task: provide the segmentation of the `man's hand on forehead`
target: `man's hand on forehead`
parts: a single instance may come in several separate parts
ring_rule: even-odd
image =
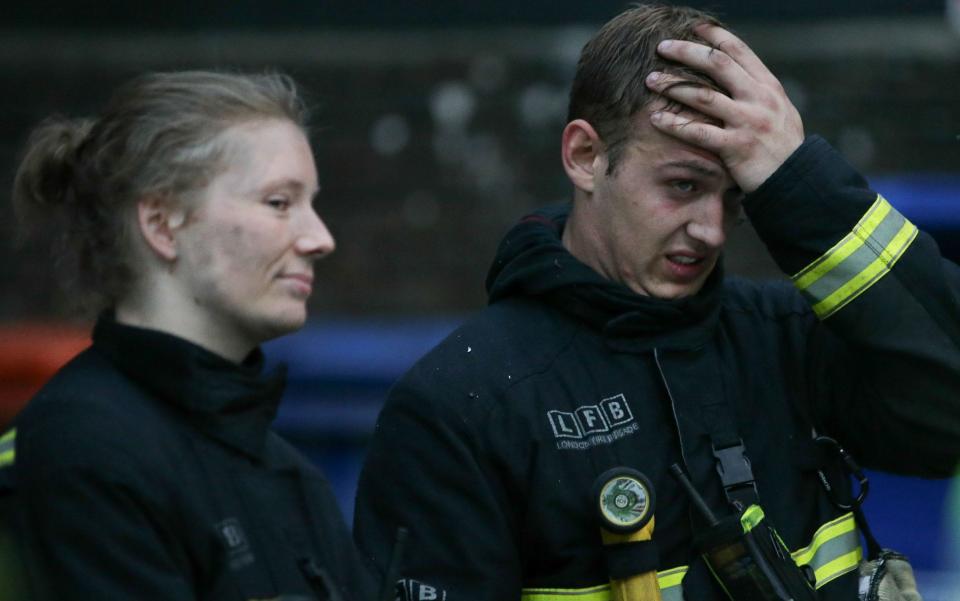
[[[649,88],[711,119],[694,119],[686,112],[658,110],[652,113],[651,122],[658,130],[691,144],[708,150],[720,157],[739,186],[747,193],[755,190],[800,146],[804,137],[802,121],[779,81],[745,43],[724,29],[709,24],[697,27],[697,33],[713,47],[689,41],[667,40],[658,45],[658,52],[666,58],[707,74],[729,92],[730,96],[701,85],[691,85],[680,77],[656,72],[649,74],[646,81]]]

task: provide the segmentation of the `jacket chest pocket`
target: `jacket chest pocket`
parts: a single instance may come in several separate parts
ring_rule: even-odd
[[[306,513],[295,474],[253,473],[235,472],[221,479],[218,503],[221,517],[213,526],[216,591],[212,599],[297,601],[337,599],[332,582],[315,557],[309,518]]]

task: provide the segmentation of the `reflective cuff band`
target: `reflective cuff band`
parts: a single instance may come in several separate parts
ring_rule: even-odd
[[[0,437],[0,468],[13,464],[15,457],[15,449],[16,429],[12,429]]]
[[[817,588],[856,568],[862,558],[859,535],[853,513],[848,513],[822,526],[816,532],[810,545],[793,553],[792,557],[798,565],[809,564],[815,573]]]
[[[835,579],[856,569],[862,558],[862,551],[854,515],[848,513],[821,526],[815,533],[809,545],[792,553],[793,560],[799,565],[809,564],[816,575],[816,588],[820,588]],[[541,588],[523,589],[520,601],[611,601],[611,589],[609,584],[577,589]],[[657,576],[663,601],[684,601],[681,583],[687,571],[687,565],[659,572]],[[757,510],[745,512],[743,524],[746,532],[756,526],[764,517],[762,510],[755,506]]]
[[[819,319],[825,319],[854,299],[887,274],[917,236],[919,230],[878,194],[877,199],[849,234],[823,255],[791,278],[797,289],[807,298]]]

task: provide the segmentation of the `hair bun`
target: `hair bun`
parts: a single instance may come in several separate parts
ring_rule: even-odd
[[[56,208],[75,202],[75,189],[77,182],[77,153],[92,128],[93,122],[85,119],[69,119],[54,117],[45,121],[33,131],[28,141],[25,155],[14,180],[14,200],[16,210],[23,216],[28,216],[43,208]]]

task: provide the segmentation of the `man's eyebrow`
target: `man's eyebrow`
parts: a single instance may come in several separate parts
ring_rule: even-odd
[[[703,162],[691,160],[679,160],[664,163],[659,166],[662,168],[671,167],[688,169],[706,177],[717,178],[723,177],[721,171]]]

